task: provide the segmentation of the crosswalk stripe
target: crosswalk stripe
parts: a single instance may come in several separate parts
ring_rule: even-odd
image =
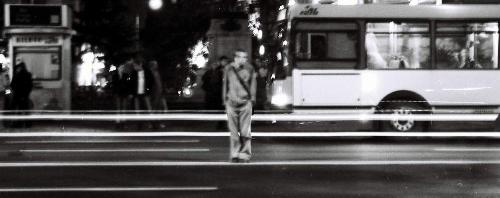
[[[218,187],[214,187],[208,186],[204,187],[202,186],[195,186],[191,187],[64,187],[42,188],[0,188],[0,192],[6,193],[9,192],[95,192],[128,191],[214,191],[218,190]]]
[[[482,165],[486,164],[493,165],[500,165],[500,160],[391,160],[387,161],[383,160],[366,161],[362,160],[346,161],[326,160],[312,161],[305,160],[305,161],[259,161],[247,163],[212,162],[203,161],[195,162],[185,162],[151,161],[123,162],[46,162],[0,162],[0,168],[13,167],[121,167],[144,166],[154,167],[156,166],[160,167],[165,166],[165,167],[174,166],[342,166],[347,165],[366,166],[389,165]]]
[[[252,136],[257,137],[483,137],[500,138],[500,132],[252,132]],[[14,132],[10,133],[0,133],[0,137],[80,137],[228,137],[230,132],[70,132],[72,133],[64,132]]]
[[[207,148],[195,148],[191,149],[187,148],[181,148],[179,149],[25,149],[19,150],[20,152],[27,153],[84,153],[103,152],[107,152],[105,153],[114,152],[208,152],[211,150]]]
[[[35,140],[31,141],[6,141],[2,143],[7,144],[88,144],[101,144],[122,143],[198,143],[201,141],[199,140]]]

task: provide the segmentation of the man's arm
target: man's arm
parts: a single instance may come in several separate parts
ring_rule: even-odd
[[[222,87],[222,94],[223,104],[221,105],[225,105],[227,100],[227,87],[228,89],[227,84],[227,68],[226,66],[223,70]]]

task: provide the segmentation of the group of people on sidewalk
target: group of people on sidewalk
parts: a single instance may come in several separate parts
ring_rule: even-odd
[[[154,110],[158,110],[162,111],[167,110],[167,105],[165,97],[161,78],[158,69],[158,61],[152,60],[147,63],[147,67],[145,66],[141,57],[136,56],[131,58],[121,65],[112,73],[111,86],[118,114],[133,112],[136,113],[142,113],[140,112],[150,113]],[[117,120],[117,128],[123,128],[124,126],[122,120]],[[147,127],[164,127],[163,124],[154,125],[149,123]]]

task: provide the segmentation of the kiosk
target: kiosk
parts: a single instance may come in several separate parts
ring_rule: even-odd
[[[9,44],[10,74],[12,76],[13,67],[21,61],[26,64],[28,71],[32,73],[34,86],[30,97],[33,103],[33,110],[52,110],[56,109],[71,110],[71,36],[75,33],[71,28],[71,18],[69,8],[65,5],[5,4],[5,25],[4,36],[6,36]]]

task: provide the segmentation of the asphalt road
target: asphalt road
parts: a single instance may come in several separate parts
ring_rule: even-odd
[[[227,137],[88,137],[5,137],[0,140],[0,197],[184,197],[500,197],[500,140],[493,138],[486,139],[414,138],[280,138],[256,137],[253,142],[254,159],[249,164],[227,163]]]

